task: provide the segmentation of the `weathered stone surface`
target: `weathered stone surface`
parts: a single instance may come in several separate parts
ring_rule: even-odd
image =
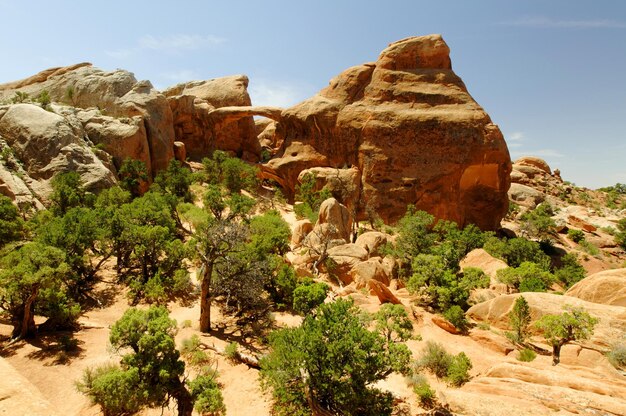
[[[457,328],[445,318],[439,315],[433,315],[431,319],[434,324],[440,328],[452,334],[458,334],[459,332]]]
[[[142,161],[149,170],[152,164],[151,160],[150,147],[144,121],[142,117],[138,116],[130,118],[118,118],[100,115],[98,110],[87,110],[85,111],[79,111],[76,115],[81,122],[88,137],[94,144],[103,146],[104,150],[112,156],[117,170],[121,165],[126,158]]]
[[[340,169],[321,167],[316,167],[303,170],[298,176],[298,183],[302,183],[304,179],[305,175],[312,175],[316,178],[316,182],[314,190],[318,191],[325,187],[332,193],[333,197],[348,208],[349,212],[356,213],[356,210],[360,196],[360,180],[361,176],[359,170],[355,167],[347,169]]]
[[[172,111],[176,138],[186,144],[188,156],[193,160],[199,160],[203,157],[208,156],[214,150],[220,150],[229,151],[241,157],[244,152],[253,156],[254,161],[258,161],[260,156],[260,147],[252,114],[237,114],[237,117],[230,117],[223,111],[215,111],[224,107],[236,107],[230,113],[240,113],[251,107],[251,101],[247,91],[248,79],[244,74],[201,81],[195,81],[179,84],[164,91]]]
[[[544,293],[525,292],[521,294],[502,295],[488,301],[473,306],[466,312],[467,316],[477,321],[487,322],[493,326],[503,329],[510,329],[508,315],[512,308],[517,297],[523,296],[529,304],[532,322],[547,314],[559,314],[565,311],[563,307],[567,305],[583,308],[591,315],[599,319],[599,323],[595,327],[593,337],[588,341],[582,341],[580,345],[590,345],[596,348],[606,350],[626,332],[626,309],[622,307],[598,304],[582,300],[574,297]]]
[[[536,168],[550,175],[551,174],[551,170],[548,164],[543,159],[536,157],[529,156],[525,156],[516,160],[513,164],[520,166],[528,166]]]
[[[596,273],[589,276],[578,282],[569,289],[565,294],[574,297],[590,302],[608,305],[622,306],[626,308],[626,268],[609,270]]]
[[[386,286],[382,283],[378,281],[374,280],[369,280],[368,285],[370,289],[378,298],[381,304],[387,303],[398,304],[403,304],[392,291]]]
[[[38,199],[45,199],[51,191],[49,181],[56,173],[72,171],[79,173],[86,189],[93,191],[109,187],[116,183],[116,179],[113,173],[97,158],[84,140],[84,133],[81,127],[71,124],[61,116],[31,104],[17,104],[9,107],[0,120],[0,134],[13,151],[15,157],[22,162],[25,171],[32,182],[27,184]]]
[[[304,219],[296,222],[292,230],[291,239],[291,247],[294,248],[300,247],[302,243],[306,237],[313,229],[313,225],[310,220]]]
[[[368,252],[370,256],[375,256],[379,254],[378,250],[392,239],[388,234],[376,231],[370,231],[359,235],[355,242],[355,244],[364,248]]]
[[[326,237],[332,239],[342,239],[349,243],[352,227],[352,216],[346,207],[333,198],[329,198],[320,204],[318,219],[313,231],[320,229],[322,225],[326,224],[332,228],[332,232]]]
[[[477,329],[473,329],[469,335],[471,339],[493,351],[497,352],[501,354],[506,355],[513,351],[515,349],[511,342],[503,336],[498,335],[490,331],[486,330]]]
[[[371,280],[376,280],[389,287],[391,276],[388,271],[384,266],[380,258],[375,257],[359,263],[354,266],[351,270],[350,273],[354,282],[356,283],[358,289],[368,287],[368,282]]]
[[[79,108],[98,108],[108,116],[119,117],[142,117],[149,146],[150,158],[149,173],[164,169],[173,157],[174,132],[172,114],[168,103],[164,95],[155,90],[149,81],[137,81],[132,73],[122,70],[105,72],[86,63],[63,68],[52,68],[27,79],[8,84],[0,84],[0,99],[10,98],[18,90],[35,97],[44,90],[48,91],[52,100]]]
[[[567,222],[571,225],[575,227],[580,228],[587,232],[595,232],[598,228],[584,220],[573,215],[569,215],[567,219]]]
[[[529,186],[517,183],[512,183],[508,192],[509,198],[514,202],[520,205],[530,208],[535,208],[539,203],[543,202],[545,198],[543,194],[535,189]]]
[[[349,243],[330,248],[328,251],[328,258],[332,260],[333,268],[327,271],[334,275],[345,284],[350,284],[353,280],[352,269],[358,264],[367,259],[367,252],[362,248],[353,244]]]
[[[276,126],[277,142],[284,142],[278,157],[269,161],[263,168],[263,175],[278,181],[292,196],[301,170],[317,166],[338,168],[354,166],[361,172],[361,202],[358,207],[359,218],[363,218],[368,208],[374,209],[386,222],[396,221],[405,213],[408,203],[430,212],[439,218],[453,220],[462,225],[474,223],[485,229],[495,229],[508,209],[507,193],[509,187],[510,159],[502,134],[486,113],[470,96],[460,78],[451,70],[448,47],[439,35],[403,39],[391,45],[382,52],[377,62],[350,68],[331,81],[330,85],[315,96],[283,112]]]
[[[179,141],[175,141],[174,144],[174,153],[175,159],[181,162],[185,162],[187,158],[186,153],[186,148],[184,143]]]
[[[0,163],[0,194],[8,197],[13,200],[16,205],[25,209],[29,208],[42,209],[43,205],[35,195],[31,191],[23,180],[19,176],[12,172],[2,163]]]

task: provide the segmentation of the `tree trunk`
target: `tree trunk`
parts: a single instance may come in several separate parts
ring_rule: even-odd
[[[211,314],[210,309],[212,301],[211,285],[212,271],[213,265],[204,265],[204,271],[202,274],[200,308],[201,306],[200,317],[200,331],[204,333],[210,332],[211,328]]]
[[[26,301],[24,308],[23,315],[16,323],[16,325],[13,331],[13,338],[17,338],[21,339],[36,335],[36,327],[34,319],[34,307],[36,298],[38,293],[38,289],[35,289],[29,296]]]
[[[186,387],[181,381],[180,384],[175,390],[172,394],[176,401],[177,405],[178,416],[191,416],[193,411],[193,399],[190,393]]]
[[[553,345],[553,351],[552,355],[553,361],[552,365],[554,366],[560,363],[560,353],[562,345],[563,344],[558,343],[558,344]]]

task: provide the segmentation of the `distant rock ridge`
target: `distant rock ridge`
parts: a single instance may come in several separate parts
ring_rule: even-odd
[[[152,175],[163,168],[175,157],[199,160],[218,148],[255,164],[270,155],[270,160],[262,166],[262,177],[277,181],[291,197],[304,170],[321,167],[328,177],[318,185],[348,177],[345,188],[333,191],[359,220],[375,214],[387,222],[396,222],[410,205],[463,225],[473,223],[484,229],[496,229],[507,211],[511,164],[507,147],[500,131],[485,112],[471,97],[461,79],[452,71],[448,47],[439,34],[404,39],[389,45],[376,61],[347,69],[315,96],[287,109],[253,106],[247,90],[248,77],[241,75],[178,84],[162,92],[156,90],[149,81],[137,81],[133,74],[125,70],[103,71],[87,63],[46,70],[23,80],[0,85],[0,102],[9,102],[18,91],[34,98],[46,90],[52,101],[52,110],[72,128],[74,153],[69,153],[61,147],[47,146],[49,160],[56,160],[54,152],[66,153],[66,162],[52,164],[34,188],[25,180],[35,200],[45,200],[49,187],[46,180],[57,171],[101,172],[100,177],[82,177],[96,189],[115,182],[116,170],[126,157],[143,161]],[[0,181],[0,191],[9,196],[23,193],[24,187],[13,178]],[[0,135],[11,148],[16,140],[13,129],[5,126]],[[0,106],[0,118],[14,112],[13,105]],[[38,176],[40,163],[26,168],[28,175]],[[71,162],[80,152],[83,169]],[[270,117],[271,121],[254,121],[256,115]],[[19,159],[26,156],[21,150],[14,154]],[[28,118],[19,122],[28,125]]]

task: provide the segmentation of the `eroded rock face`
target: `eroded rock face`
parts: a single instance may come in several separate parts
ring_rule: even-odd
[[[62,116],[45,110],[33,104],[17,104],[9,107],[0,119],[0,135],[12,150],[14,157],[22,163],[17,168],[24,178],[18,181],[14,179],[10,189],[19,189],[18,193],[11,191],[17,203],[22,199],[29,199],[22,184],[31,192],[33,203],[40,199],[45,199],[51,191],[49,182],[56,173],[74,171],[80,174],[83,184],[87,190],[94,191],[110,187],[116,183],[115,176],[94,153],[83,139],[84,132],[80,123],[72,123]],[[7,184],[10,180],[2,180]]]
[[[118,118],[123,117],[130,118],[137,117],[141,118],[139,130],[144,129],[150,158],[145,157],[141,152],[136,152],[142,161],[149,161],[147,168],[151,174],[166,167],[168,163],[174,156],[173,150],[174,134],[172,112],[165,96],[153,88],[149,81],[137,81],[132,73],[124,70],[104,71],[85,63],[68,67],[49,69],[27,79],[0,85],[0,100],[8,99],[19,91],[35,97],[43,91],[48,91],[52,101],[83,109],[94,108],[99,110],[100,115]],[[123,134],[124,137],[129,136],[132,144],[121,144],[122,147],[135,147],[136,134]],[[120,134],[115,134],[109,141],[119,138]],[[133,153],[127,156],[134,157]],[[106,134],[105,128],[102,134]]]
[[[218,108],[231,107],[251,107],[251,101],[247,91],[248,79],[244,74],[201,81],[194,81],[174,86],[164,91],[172,111],[176,138],[185,144],[188,156],[194,160],[199,160],[203,157],[209,156],[214,149],[228,151],[252,161],[258,161],[260,156],[260,147],[257,137],[255,124],[252,115],[241,115],[231,118],[224,117],[210,113]]]
[[[587,301],[596,303],[626,307],[626,268],[609,270],[596,273],[587,277],[573,285],[565,294],[574,297]]]
[[[358,206],[359,218],[364,218],[366,208],[373,208],[386,222],[394,222],[404,214],[409,203],[440,218],[453,220],[462,225],[473,223],[484,229],[495,229],[508,208],[507,194],[511,166],[508,151],[500,130],[468,93],[462,81],[451,69],[448,47],[439,34],[405,39],[391,45],[381,53],[378,61],[350,68],[331,81],[329,86],[313,97],[283,112],[280,120],[276,124],[276,142],[283,143],[277,158],[271,160],[262,168],[265,177],[277,180],[289,194],[293,194],[298,176],[303,170],[314,167],[357,168],[361,175],[361,190]]]

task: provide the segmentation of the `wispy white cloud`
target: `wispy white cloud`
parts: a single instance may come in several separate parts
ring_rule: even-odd
[[[164,36],[144,35],[138,39],[135,46],[105,51],[105,54],[112,58],[121,60],[126,59],[142,51],[160,51],[170,53],[176,53],[217,46],[225,42],[227,39],[212,35],[184,34],[173,34]]]
[[[224,43],[226,39],[212,35],[182,34],[173,34],[175,35],[161,36],[145,35],[140,38],[138,42],[140,48],[155,50],[177,51],[184,50],[196,50],[205,47],[218,45]]]
[[[526,151],[524,152],[528,155],[540,157],[558,158],[562,158],[566,156],[565,155],[557,150],[553,149],[540,149],[536,150],[532,150]]]
[[[181,70],[170,72],[162,73],[161,75],[163,78],[177,83],[182,82],[186,82],[199,79],[201,77],[197,71],[186,69],[181,69]]]
[[[626,22],[624,22],[608,19],[595,19],[573,20],[556,19],[543,16],[535,16],[533,17],[525,17],[513,20],[505,21],[499,23],[500,25],[511,26],[529,27],[550,28],[581,29],[616,28],[626,28]]]
[[[256,80],[252,78],[249,85],[248,89],[251,99],[253,105],[262,105],[282,107],[289,107],[303,100],[309,96],[303,87],[295,85],[266,80]]]
[[[129,57],[135,53],[136,49],[119,49],[117,50],[105,51],[105,54],[115,59],[125,59]]]
[[[517,132],[513,132],[507,136],[506,135],[506,140],[509,142],[519,142],[524,140],[524,133],[519,131],[515,131]]]

